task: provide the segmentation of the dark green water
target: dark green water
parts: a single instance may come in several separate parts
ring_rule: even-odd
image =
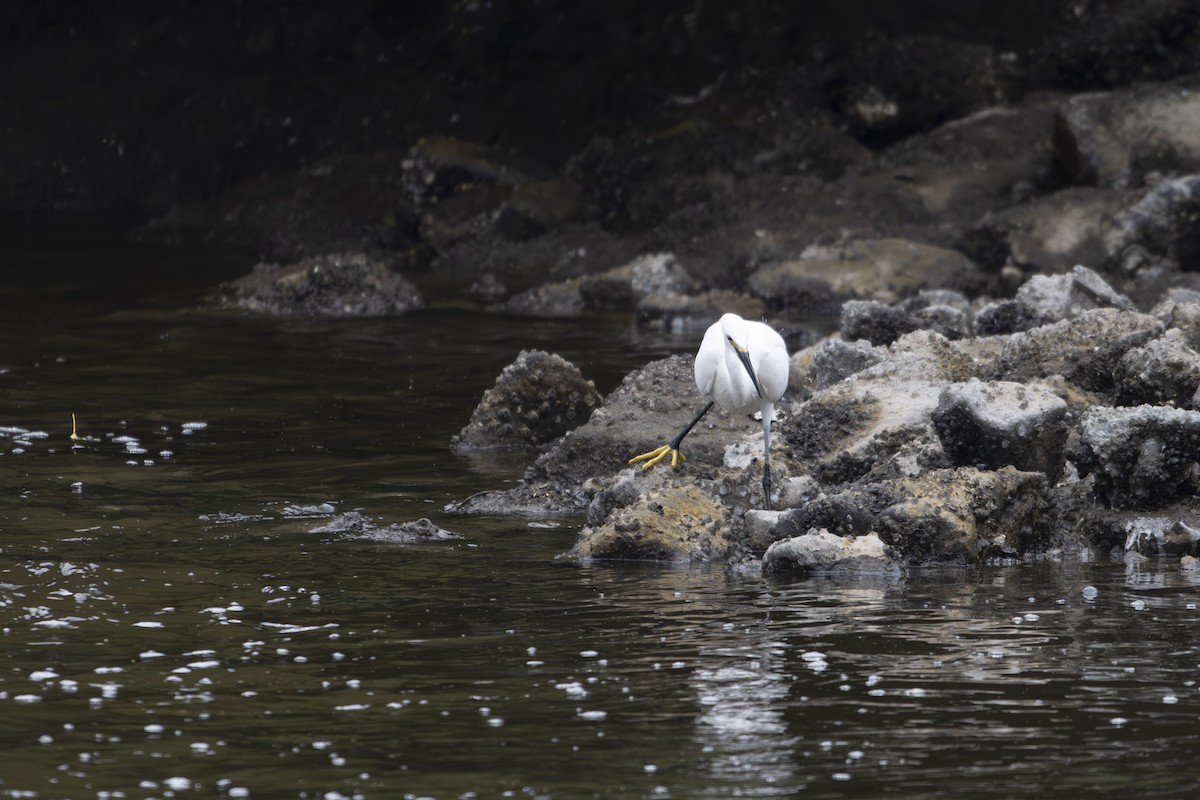
[[[543,347],[568,357],[607,392],[628,369],[693,343],[638,331],[622,319],[532,323],[443,308],[395,320],[322,324],[210,318],[184,310],[196,288],[173,276],[202,261],[224,276],[247,267],[237,257],[126,246],[61,232],[8,243],[0,292],[0,505],[0,797],[87,798],[198,797],[649,797],[1186,797],[1200,789],[1193,753],[1200,740],[1200,577],[1176,563],[1056,565],[920,574],[892,583],[766,582],[756,574],[632,565],[580,567],[554,560],[574,540],[578,520],[466,519],[443,514],[444,503],[518,478],[520,460],[460,460],[446,448],[482,393],[522,347]],[[324,520],[295,515],[322,502],[390,523],[426,517],[466,537],[450,544],[395,546],[309,533]],[[86,440],[72,449],[70,413]]]

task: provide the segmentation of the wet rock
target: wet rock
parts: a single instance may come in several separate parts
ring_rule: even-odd
[[[1048,389],[1036,383],[1026,385],[1005,381],[984,383],[977,379],[964,383],[955,383],[943,389],[932,418],[943,447],[957,466],[970,466],[993,470],[1010,465],[1021,471],[1040,472],[1056,478],[1061,469],[1067,433],[1067,403]]]
[[[587,508],[596,489],[584,488],[592,479],[608,479],[627,468],[628,459],[672,440],[692,419],[708,400],[700,395],[694,383],[693,356],[672,356],[630,373],[581,426],[559,439],[527,469],[523,483],[511,490],[481,493],[451,507],[461,513],[518,513],[523,514],[579,512]],[[746,435],[761,430],[760,424],[743,417],[733,417],[715,407],[689,434],[682,446],[688,462],[680,469],[691,481],[713,477],[721,466],[726,448]],[[671,475],[670,466],[659,465],[650,471],[630,470],[643,480],[654,481],[659,474]]]
[[[1075,95],[1062,106],[1059,143],[1062,161],[1071,166],[1070,173],[1075,182],[1122,188],[1137,187],[1150,173],[1185,174],[1200,171],[1200,87],[1193,78],[1176,84],[1146,85],[1114,91]]]
[[[597,526],[585,526],[573,548],[566,555],[570,558],[579,560],[602,559],[625,559],[682,562],[701,562],[723,560],[730,549],[725,534],[729,527],[730,513],[728,509],[695,486],[673,486],[640,494],[634,503],[617,508],[606,521]]]
[[[1135,552],[1146,557],[1165,556],[1179,557],[1184,556],[1196,556],[1200,551],[1200,519],[1193,513],[1187,521],[1169,516],[1146,516],[1140,515],[1126,521],[1124,529],[1126,535],[1124,548],[1126,552]]]
[[[1173,328],[1160,337],[1128,351],[1119,361],[1116,368],[1117,397],[1122,405],[1156,404],[1183,407],[1194,406],[1194,398],[1200,385],[1200,353],[1193,349],[1183,331]]]
[[[434,542],[441,542],[464,539],[462,535],[441,528],[427,518],[423,518],[409,522],[380,526],[362,516],[360,512],[356,511],[338,515],[325,524],[311,529],[310,533],[325,534],[341,534],[354,538],[396,544],[412,544]]]
[[[823,313],[840,302],[853,299],[893,301],[928,288],[954,288],[977,292],[986,282],[982,273],[968,258],[959,252],[903,239],[852,240],[833,246],[809,246],[798,259],[766,265],[751,275],[748,283],[750,290],[774,308],[800,313]]]
[[[1036,548],[1049,534],[1044,475],[1005,467],[997,471],[982,471],[972,468],[936,471],[914,478],[896,481],[894,487],[908,497],[883,510],[873,525],[881,540],[895,549],[908,563],[976,563],[980,560],[1015,557]]]
[[[1080,420],[1077,440],[1072,442],[1067,455],[1076,465],[1082,475],[1094,475],[1095,492],[1113,508],[1157,508],[1179,499],[1192,496],[1200,485],[1200,411],[1196,411],[1144,405],[1124,408],[1100,407],[1087,410]]]
[[[458,450],[497,448],[541,448],[584,423],[602,400],[593,383],[584,379],[576,366],[557,355],[535,350],[521,352],[515,361],[503,370],[493,387],[485,393],[467,425],[452,440],[452,446]]]
[[[1009,263],[1030,271],[1062,272],[1077,264],[1105,264],[1110,252],[1105,239],[1113,218],[1126,204],[1126,197],[1115,190],[1086,187],[1073,187],[985,215],[964,236],[963,248],[982,264],[997,269]]]
[[[313,257],[291,265],[258,264],[249,275],[221,285],[208,300],[217,307],[235,309],[274,316],[299,316],[336,318],[398,315],[423,307],[423,299],[415,286],[383,264],[360,253],[348,253]]]
[[[1076,265],[1067,273],[1053,276],[1035,275],[1021,286],[1012,300],[989,304],[976,313],[974,321],[975,332],[985,335],[1017,332],[1076,317],[1085,311],[1098,308],[1115,308],[1132,312],[1135,306],[1128,298],[1115,290],[1097,273],[1083,265]]]
[[[973,468],[939,469],[916,477],[856,482],[836,492],[824,492],[802,507],[778,512],[774,517],[755,511],[747,518],[748,548],[758,553],[817,528],[848,539],[876,536],[890,548],[891,557],[908,564],[949,563],[969,564],[992,558],[1013,558],[1044,545],[1050,527],[1044,475],[1005,467],[993,472]]]
[[[1128,350],[1142,345],[1161,334],[1162,326],[1155,318],[1135,312],[1103,308],[1081,312],[1077,317],[1012,335],[1006,338],[1000,355],[982,371],[981,378],[1021,382],[1058,375],[1082,388],[1095,392],[1111,394],[1115,387],[1114,375],[1117,364]]]
[[[891,557],[889,549],[874,532],[857,538],[838,536],[823,529],[816,529],[803,535],[775,542],[767,550],[762,559],[762,571],[767,574],[809,574],[815,572],[898,575],[901,571],[899,564]]]

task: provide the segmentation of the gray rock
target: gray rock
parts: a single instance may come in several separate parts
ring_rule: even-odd
[[[854,299],[893,301],[929,288],[944,288],[977,291],[987,282],[979,269],[970,259],[957,251],[901,239],[868,239],[843,242],[833,246],[809,246],[798,259],[765,265],[751,275],[748,284],[751,291],[775,308],[785,308],[802,313],[822,313],[839,302]]]
[[[1195,411],[1146,405],[1126,408],[1098,407],[1087,410],[1080,420],[1077,441],[1072,442],[1067,455],[1076,465],[1082,475],[1094,475],[1095,492],[1114,508],[1155,508],[1192,495],[1200,484],[1200,411]]]
[[[762,572],[772,575],[823,572],[865,574],[880,574],[899,577],[901,567],[891,556],[890,548],[881,541],[876,533],[872,533],[859,537],[844,537],[835,535],[824,529],[815,529],[803,535],[778,541],[771,545],[762,558]]]
[[[1067,403],[1049,390],[1035,382],[1028,385],[1004,381],[984,383],[974,379],[968,382],[952,384],[943,389],[932,418],[944,449],[953,459],[956,466],[972,466],[994,470],[1010,464],[1021,471],[1041,472],[1056,478],[1063,464],[1063,449],[1067,436]]]
[[[673,439],[707,401],[695,387],[692,356],[672,356],[630,373],[584,424],[559,439],[527,469],[523,483],[510,490],[480,493],[448,508],[461,513],[506,513],[529,514],[581,512],[587,508],[595,491],[583,488],[588,481],[610,477],[626,468],[630,457],[649,451]],[[725,448],[761,427],[745,417],[731,417],[715,407],[689,434],[681,447],[688,460],[679,470],[692,480],[713,477],[723,462]],[[658,473],[673,474],[669,465],[659,465],[651,470],[635,472],[645,480],[655,480]]]
[[[1115,290],[1096,272],[1082,265],[1077,265],[1064,274],[1051,276],[1035,275],[1021,286],[1012,300],[989,304],[975,315],[975,331],[983,335],[1017,332],[1076,317],[1085,311],[1100,308],[1115,308],[1132,312],[1135,306],[1128,298]]]
[[[801,381],[811,392],[827,388],[852,375],[884,361],[887,357],[887,351],[864,340],[849,341],[839,336],[831,336],[814,346],[806,353],[798,353],[793,356],[793,361],[808,359],[808,366]],[[797,386],[801,384],[793,381],[788,386]]]
[[[851,300],[843,304],[839,326],[839,330],[843,338],[849,340],[864,340],[874,345],[887,345],[904,335],[923,328],[923,321],[917,315],[892,305],[876,301]]]
[[[604,522],[596,526],[585,526],[575,544],[565,557],[584,561],[596,559],[648,560],[679,562],[723,561],[729,552],[729,544],[725,534],[729,530],[730,510],[695,486],[670,486],[641,493],[633,503],[615,509]]]
[[[1193,399],[1200,385],[1200,353],[1193,349],[1183,331],[1173,328],[1160,337],[1126,352],[1118,362],[1115,374],[1118,400],[1123,405],[1153,404],[1186,407],[1195,405]]]
[[[260,263],[247,275],[221,285],[207,299],[217,307],[282,317],[295,316],[333,318],[389,316],[402,314],[423,307],[423,299],[414,285],[381,263],[359,253],[316,256],[288,266]]]
[[[1126,352],[1147,342],[1161,334],[1163,325],[1155,318],[1134,312],[1106,308],[1081,312],[1078,317],[1014,334],[1006,339],[1000,354],[979,377],[1020,382],[1057,375],[1087,390],[1110,394],[1115,388],[1114,376],[1116,365]]]
[[[1086,187],[1073,187],[986,215],[964,237],[963,248],[985,266],[998,269],[1006,264],[1012,264],[1027,270],[1062,272],[1077,264],[1106,264],[1109,254],[1105,239],[1111,219],[1126,203],[1125,197],[1115,190]]]
[[[1184,82],[1078,95],[1069,99],[1062,107],[1059,143],[1062,150],[1060,159],[1071,166],[1074,181],[1123,188],[1137,187],[1150,172],[1183,174],[1200,171],[1200,96],[1194,79]]]
[[[996,471],[981,471],[969,468],[931,472],[919,477],[894,481],[892,490],[905,495],[902,499],[884,509],[872,525],[884,542],[894,548],[909,563],[951,563],[968,564],[990,559],[1016,557],[1035,550],[1045,542],[1049,527],[1045,475],[1005,467]]]
[[[460,450],[499,448],[542,448],[585,422],[602,400],[593,383],[584,379],[577,367],[559,356],[541,351],[522,351],[514,362],[504,369],[493,387],[486,392],[465,427],[452,441],[453,448]]]
[[[759,299],[728,290],[711,290],[697,294],[682,294],[667,292],[645,295],[636,301],[636,313],[638,324],[649,327],[657,327],[675,334],[696,334],[700,337],[708,327],[725,313],[732,312],[746,319],[760,320],[766,316],[766,307]]]
[[[896,179],[906,181],[919,196],[931,214],[963,226],[969,225],[989,211],[1010,206],[1044,183],[1051,170],[1053,151],[1052,144],[1057,102],[1044,102],[1022,107],[994,106],[906,139],[881,154],[881,166]]]
[[[1116,215],[1105,235],[1105,245],[1112,263],[1130,271],[1146,260],[1145,253],[1162,257],[1183,268],[1194,268],[1200,258],[1200,188],[1200,175],[1190,175],[1160,182],[1145,192],[1140,199]],[[1200,92],[1196,96],[1197,109],[1200,114]],[[1197,147],[1200,148],[1200,134],[1193,133],[1197,138]]]
[[[325,524],[311,529],[310,533],[346,535],[351,538],[396,544],[413,544],[433,542],[441,542],[464,539],[462,535],[441,528],[425,517],[409,522],[380,526],[362,516],[360,512],[349,512],[335,517]]]
[[[695,282],[672,253],[658,253],[641,256],[624,265],[598,273],[544,284],[515,295],[507,302],[507,310],[513,313],[552,317],[575,316],[585,311],[630,310],[649,298],[684,295],[694,290]]]

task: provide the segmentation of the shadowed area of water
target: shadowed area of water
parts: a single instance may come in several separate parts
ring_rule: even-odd
[[[606,392],[635,365],[694,343],[638,330],[622,318],[536,323],[444,308],[394,320],[324,323],[215,318],[185,311],[194,290],[173,274],[210,258],[217,273],[236,274],[247,266],[237,256],[117,246],[85,237],[17,241],[7,248],[0,360],[0,797],[817,797],[1185,796],[1200,787],[1192,762],[1200,712],[1199,577],[1176,563],[1051,565],[924,573],[893,582],[766,582],[758,574],[634,565],[580,567],[554,559],[573,542],[579,520],[458,518],[442,513],[445,502],[518,479],[523,460],[456,458],[446,447],[483,392],[523,347],[543,347],[572,360]],[[429,517],[463,540],[405,547],[308,532],[328,518],[322,503],[387,523]],[[103,292],[88,269],[116,277]],[[69,440],[74,412],[82,442]]]

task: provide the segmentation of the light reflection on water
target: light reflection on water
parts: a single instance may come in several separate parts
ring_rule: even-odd
[[[523,346],[560,351],[608,391],[628,368],[687,344],[637,331],[618,319],[530,323],[436,311],[398,320],[327,325],[210,319],[192,314],[57,303],[2,319],[0,442],[0,796],[454,797],[851,797],[1072,796],[1094,791],[1178,798],[1198,788],[1191,762],[1198,709],[1197,578],[1174,563],[1053,565],[919,574],[887,582],[768,582],[753,573],[631,565],[578,567],[555,559],[572,542],[579,522],[447,518],[443,503],[518,478],[520,460],[455,458],[445,447],[484,390]],[[392,523],[426,516],[467,538],[429,546],[397,546],[306,532],[323,520],[297,517],[293,508],[323,503]],[[92,440],[71,450],[69,413]]]

